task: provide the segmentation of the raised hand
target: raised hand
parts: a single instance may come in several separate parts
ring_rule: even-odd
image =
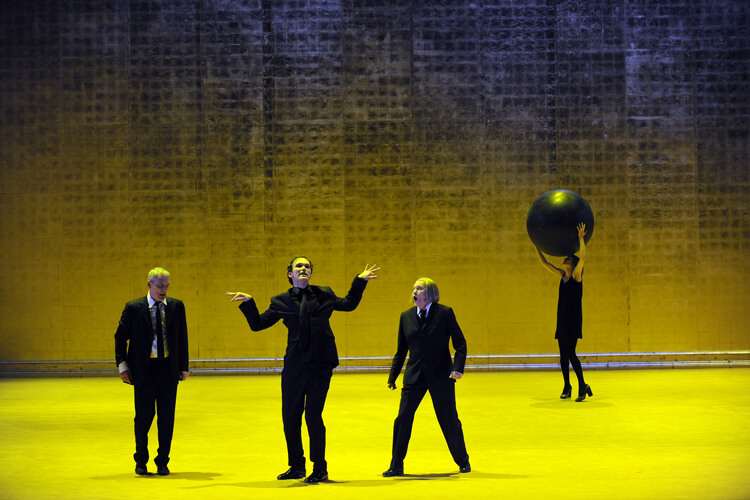
[[[366,265],[364,271],[358,275],[359,278],[367,280],[376,279],[378,276],[375,274],[381,269],[375,265],[372,266]]]
[[[586,232],[585,227],[585,223],[582,223],[581,221],[577,227],[578,232],[578,236],[579,238],[583,238],[585,236]]]
[[[252,296],[248,294],[240,292],[226,292],[227,296],[231,297],[230,302],[235,302],[239,301],[246,302],[251,299],[252,299]]]

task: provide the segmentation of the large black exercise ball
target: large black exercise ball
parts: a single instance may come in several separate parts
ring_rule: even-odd
[[[594,231],[594,218],[592,210],[586,201],[577,193],[567,190],[557,189],[545,193],[535,200],[528,211],[526,224],[528,234],[533,243],[545,254],[562,257],[576,253],[579,249],[577,227],[582,221],[586,227],[584,242],[588,243]]]

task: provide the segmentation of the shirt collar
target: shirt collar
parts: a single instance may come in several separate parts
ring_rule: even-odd
[[[430,302],[426,305],[425,310],[427,315],[429,315],[429,312],[432,302]],[[420,307],[416,307],[417,313],[419,314]]]
[[[292,295],[301,297],[303,293],[312,291],[310,285],[306,286],[308,287],[302,288],[296,287],[292,287],[291,292]]]
[[[152,307],[156,302],[151,296],[150,294],[151,293],[147,294],[147,298],[149,307]],[[167,303],[167,299],[165,296],[165,298],[162,302],[166,307]]]

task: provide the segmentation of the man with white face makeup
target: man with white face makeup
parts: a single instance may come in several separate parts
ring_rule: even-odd
[[[455,382],[462,378],[467,354],[466,342],[452,309],[439,303],[439,291],[435,282],[429,278],[423,277],[415,281],[412,292],[412,300],[415,306],[403,312],[400,317],[397,352],[394,356],[388,380],[388,387],[392,390],[396,389],[396,380],[404,363],[408,350],[409,356],[404,376],[398,415],[394,423],[392,459],[389,469],[383,473],[384,477],[402,476],[404,472],[403,462],[406,455],[415,413],[426,392],[430,393],[436,415],[452,456],[462,473],[470,472],[471,468],[460,421],[457,414],[455,398]],[[455,355],[452,362],[449,348],[449,340],[453,344]]]
[[[287,448],[289,469],[276,477],[280,480],[299,479],[305,478],[305,483],[317,483],[328,479],[327,463],[325,458],[326,432],[322,416],[333,370],[339,363],[335,341],[329,320],[334,311],[353,311],[359,304],[368,281],[377,278],[378,266],[367,266],[353,281],[350,289],[345,297],[337,297],[329,287],[310,285],[314,265],[305,257],[299,256],[292,259],[287,268],[288,281],[293,286],[289,290],[272,298],[269,308],[260,314],[251,295],[241,292],[226,292],[232,302],[241,302],[240,309],[245,316],[252,331],[261,331],[282,320],[288,331],[287,345],[281,379],[282,393],[282,417]],[[312,473],[306,478],[306,465],[301,436],[302,417],[304,413],[310,439],[310,458],[314,465]]]

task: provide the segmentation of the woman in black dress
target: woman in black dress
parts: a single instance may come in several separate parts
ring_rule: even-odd
[[[575,352],[577,342],[582,336],[582,307],[581,303],[583,290],[582,279],[585,257],[585,246],[584,237],[586,233],[584,223],[580,223],[577,227],[580,248],[579,255],[570,255],[565,258],[561,269],[548,262],[540,250],[535,247],[541,264],[552,273],[561,278],[559,288],[557,315],[557,327],[555,337],[558,341],[560,356],[560,364],[564,380],[564,386],[560,399],[566,399],[571,397],[572,389],[569,378],[569,364],[572,365],[578,380],[579,390],[576,402],[584,401],[587,395],[594,396],[591,387],[585,383],[581,364]]]

